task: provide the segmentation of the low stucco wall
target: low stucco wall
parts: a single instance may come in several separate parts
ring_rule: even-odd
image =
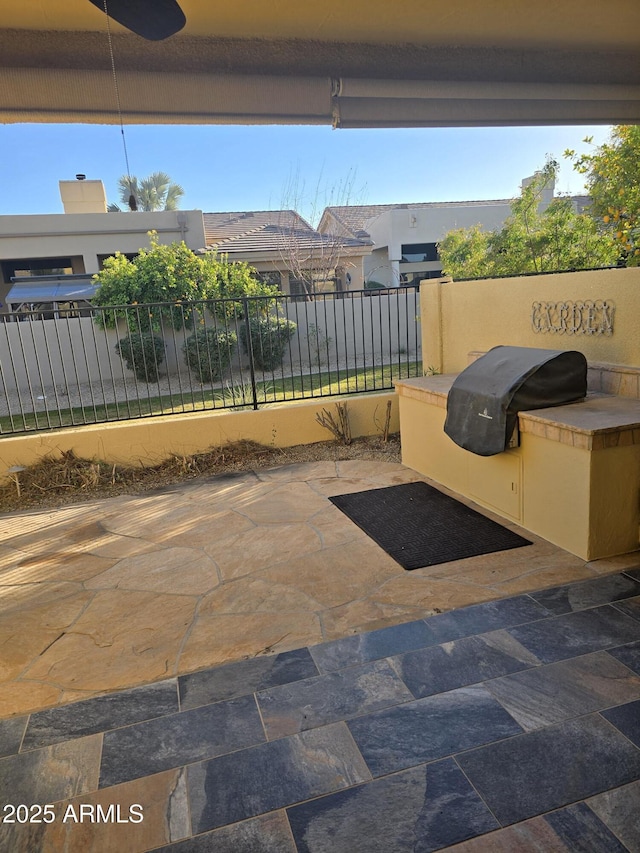
[[[7,479],[6,470],[14,465],[29,465],[48,455],[58,455],[71,449],[80,457],[136,466],[156,464],[174,454],[188,455],[243,439],[255,441],[268,446],[283,447],[331,440],[331,433],[316,422],[316,415],[326,409],[335,416],[335,403],[339,401],[348,404],[349,420],[353,437],[382,434],[388,400],[392,401],[390,432],[399,431],[398,401],[394,392],[307,401],[254,410],[198,413],[156,417],[108,424],[91,425],[0,439],[0,479]]]
[[[469,353],[473,351],[485,352],[496,345],[508,345],[582,351],[590,362],[601,362],[640,366],[640,267],[461,282],[446,279],[424,282],[421,286],[421,303],[423,364],[434,368],[441,373],[457,373],[467,366]],[[602,306],[603,302],[609,307],[603,318]],[[589,318],[589,303],[596,305]],[[574,332],[569,331],[579,323],[580,328]],[[556,330],[549,328],[549,317]]]

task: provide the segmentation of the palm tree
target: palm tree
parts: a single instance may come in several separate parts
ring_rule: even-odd
[[[156,172],[140,180],[135,176],[130,177],[125,175],[120,178],[118,184],[121,200],[129,209],[144,211],[173,210],[178,209],[180,200],[184,193],[183,188],[172,181],[169,175],[163,172]],[[108,210],[113,211],[120,210],[119,206],[111,203]],[[131,200],[132,195],[135,201],[135,205]]]

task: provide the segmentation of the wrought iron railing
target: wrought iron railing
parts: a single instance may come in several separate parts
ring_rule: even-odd
[[[389,290],[315,294],[311,296],[246,297],[205,302],[144,304],[73,310],[60,308],[0,315],[6,321],[0,325],[0,434],[13,434],[28,431],[222,408],[253,408],[293,400],[391,389],[396,379],[421,374],[418,288],[406,287]]]

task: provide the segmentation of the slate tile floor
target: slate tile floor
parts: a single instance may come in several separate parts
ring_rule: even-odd
[[[445,849],[459,853],[534,853],[640,851],[640,572],[636,570],[452,611],[422,620],[271,656],[258,657],[0,722],[0,801],[4,804],[53,804],[52,823],[1,823],[0,851],[72,851],[199,853],[420,853]],[[140,805],[144,820],[135,823],[133,805]]]

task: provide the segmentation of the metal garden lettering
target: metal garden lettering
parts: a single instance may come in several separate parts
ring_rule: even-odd
[[[532,303],[531,319],[533,331],[539,333],[602,335],[612,335],[614,330],[614,321],[615,307],[614,303],[608,300],[583,300],[585,301],[547,302],[536,302]]]

